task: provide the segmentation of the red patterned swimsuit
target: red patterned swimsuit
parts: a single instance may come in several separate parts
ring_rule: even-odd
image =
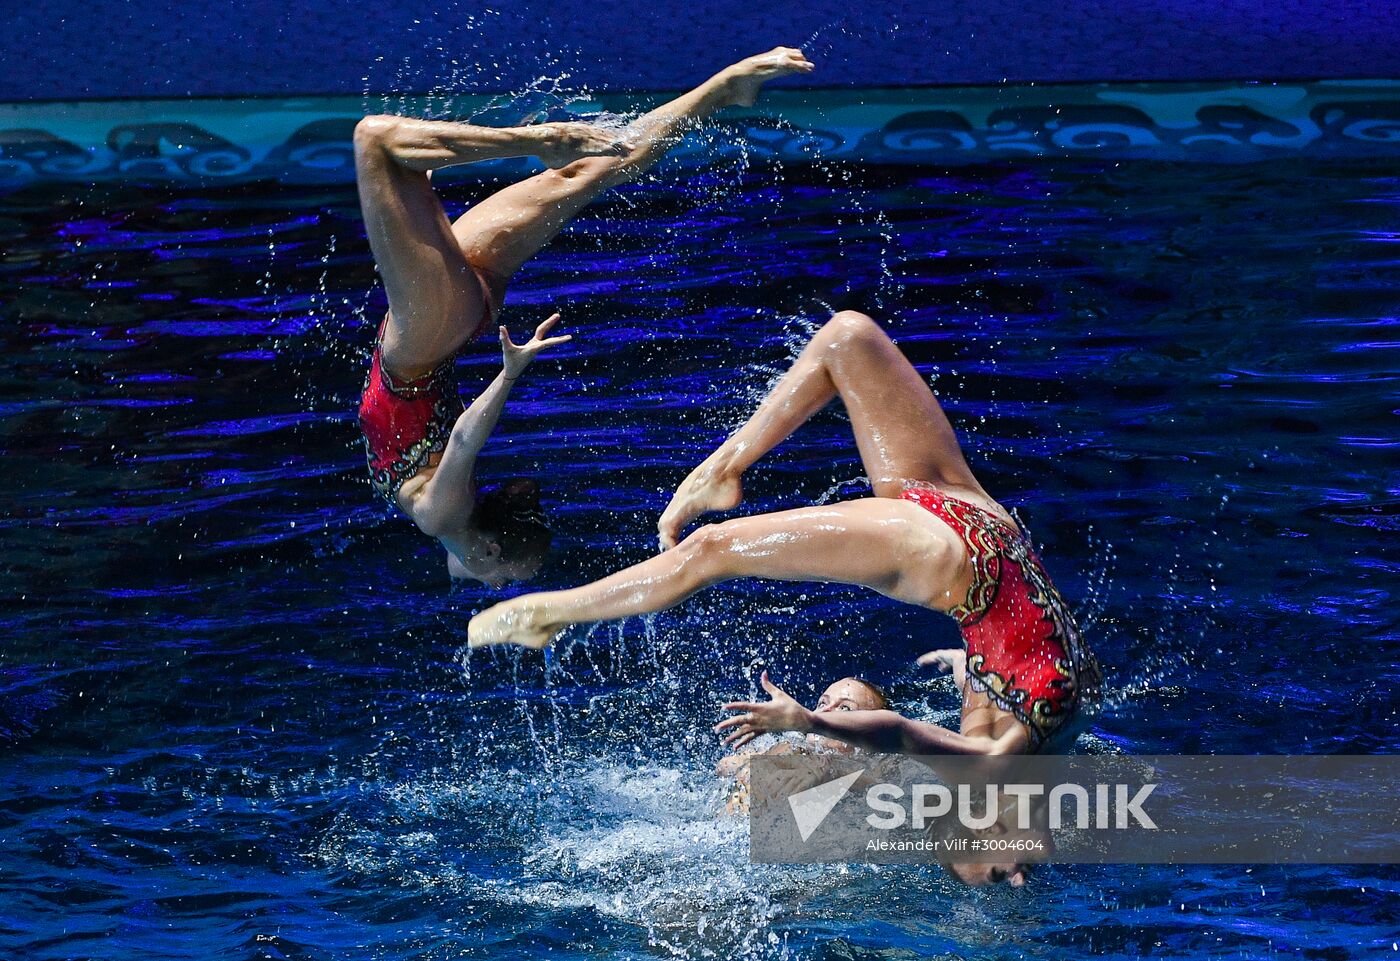
[[[1048,577],[1024,531],[984,509],[924,484],[907,485],[901,496],[925,508],[945,522],[963,541],[973,565],[973,581],[965,601],[948,612],[958,621],[966,646],[968,683],[998,706],[1016,716],[1029,730],[1032,750],[1037,750],[1075,716],[1085,696],[1096,694],[1101,679],[1098,664],[1083,642],[1068,607]]]
[[[381,342],[388,315],[379,328],[371,364],[362,395],[358,415],[365,442],[370,479],[374,490],[397,507],[397,495],[403,484],[426,468],[431,457],[445,449],[453,425],[464,410],[454,375],[456,355],[448,357],[428,375],[403,381],[384,369]],[[468,265],[481,287],[483,306],[481,321],[464,343],[470,343],[491,327],[505,297],[507,278],[481,265]]]
[[[359,419],[365,442],[371,484],[376,491],[394,505],[401,485],[425,469],[431,456],[444,450],[455,422],[464,410],[454,375],[455,356],[450,357],[428,375],[410,380],[399,380],[383,368],[381,346],[377,342],[359,408]]]

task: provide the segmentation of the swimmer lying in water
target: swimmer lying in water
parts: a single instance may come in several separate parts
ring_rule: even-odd
[[[886,695],[875,684],[858,677],[846,677],[828,686],[810,711],[771,682],[765,671],[760,682],[772,699],[766,702],[728,702],[722,708],[738,713],[714,726],[715,733],[726,735],[723,743],[736,751],[720,760],[715,773],[735,781],[725,805],[726,815],[745,815],[749,809],[749,762],[757,753],[767,756],[828,753],[849,754],[864,751],[921,755],[935,753],[946,728],[904,717],[891,710]],[[972,887],[1005,882],[1014,887],[1024,886],[1033,864],[1014,860],[1001,863],[956,862],[945,865],[951,875]],[[965,697],[967,685],[965,651],[950,649],[929,652],[918,659],[918,664],[952,672],[956,687]],[[784,739],[762,751],[743,751],[744,747],[762,734],[780,734],[789,732],[807,735],[802,743]],[[798,791],[827,779],[818,773],[809,783],[792,784],[789,791]],[[992,826],[991,834],[1005,830],[1004,819]]]
[[[688,93],[649,112],[623,130],[607,130],[584,123],[546,123],[505,129],[393,116],[367,116],[355,127],[354,146],[359,196],[367,233],[390,306],[381,325],[359,411],[373,488],[446,549],[448,571],[456,578],[476,578],[495,588],[535,573],[548,549],[551,534],[540,516],[537,484],[524,478],[479,492],[475,470],[478,455],[497,423],[512,385],[538,353],[569,338],[548,336],[558,315],[540,324],[527,344],[518,345],[498,326],[504,369],[465,411],[453,373],[457,354],[496,323],[510,277],[592,200],[611,187],[634,179],[655,164],[688,131],[712,113],[732,105],[753,105],[763,84],[777,78],[814,69],[797,49],[780,47],[727,67]],[[432,171],[454,165],[523,156],[535,156],[552,169],[500,190],[450,222],[429,178]]]
[[[725,807],[725,813],[733,815],[748,814],[749,760],[757,754],[771,756],[820,752],[851,753],[854,747],[842,740],[825,738],[815,733],[808,733],[803,743],[799,744],[789,740],[782,740],[762,751],[742,750],[759,733],[756,729],[745,738],[736,733],[725,738],[725,745],[733,747],[735,752],[723,758],[716,766],[716,774],[733,779],[735,783]],[[871,682],[855,677],[847,677],[833,683],[821,695],[812,713],[819,714],[837,711],[876,711],[888,709],[888,701],[883,692]],[[716,727],[716,734],[735,721],[731,719]],[[766,672],[761,676],[767,690],[769,686]],[[739,702],[723,705],[727,709],[735,709]]]
[[[930,754],[997,755],[1051,751],[1073,739],[1083,704],[1094,701],[1100,678],[1097,664],[1019,522],[984,490],[964,459],[951,424],[922,377],[870,316],[848,311],[837,314],[820,330],[750,419],[684,480],[658,523],[664,553],[586,586],[514,598],[474,616],[467,631],[472,647],[503,642],[543,648],[565,626],[663,610],[718,582],[745,577],[860,584],[903,602],[943,612],[957,620],[966,646],[966,660],[958,670],[966,679],[959,730],[912,722],[883,710],[852,724],[848,714],[824,714],[814,733],[860,737],[873,750]],[[765,514],[703,526],[678,544],[683,527],[705,512],[735,508],[741,501],[743,472],[837,396],[844,402],[874,497]]]

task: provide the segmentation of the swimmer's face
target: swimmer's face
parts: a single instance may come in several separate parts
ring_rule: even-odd
[[[479,569],[472,575],[487,587],[496,590],[503,589],[515,580],[505,568],[505,565],[498,564],[491,569]]]
[[[550,537],[546,529],[543,537],[532,541],[528,540],[515,544],[512,556],[508,559],[499,559],[499,574],[509,581],[523,581],[533,579],[544,565],[548,557],[550,545]]]
[[[475,580],[494,590],[499,590],[516,581],[526,580],[534,576],[542,565],[545,556],[529,557],[507,561],[500,558],[498,554],[491,554],[477,561],[471,570],[464,566],[455,556],[448,552],[447,559],[449,573],[453,578]]]
[[[501,561],[493,573],[494,580],[489,585],[498,589],[512,582],[528,580],[534,577],[543,565],[544,554],[538,556],[519,559],[512,561]]]
[[[972,888],[1004,883],[1014,887],[1025,886],[1031,866],[1021,862],[1008,862],[999,864],[963,863],[948,864],[947,868],[952,875]]]
[[[879,710],[884,708],[883,698],[867,684],[856,678],[849,677],[838,681],[829,686],[820,697],[814,709],[818,713],[840,710]]]
[[[493,560],[490,565],[478,571],[475,576],[490,588],[499,590],[514,582],[528,580],[536,574],[542,565],[544,557],[536,557],[509,561]]]
[[[847,677],[834,683],[823,692],[814,708],[814,713],[824,713],[838,711],[882,710],[887,706],[882,695],[860,679]],[[808,740],[826,750],[852,754],[854,748],[842,742],[809,734]]]
[[[1032,867],[1031,863],[1012,860],[999,863],[957,863],[946,865],[950,873],[969,886],[978,887],[1004,883],[1012,887],[1025,886]],[[1020,808],[1014,805],[1003,810],[1001,816],[985,828],[972,832],[973,837],[1025,842],[1019,849],[1044,852],[1054,849],[1053,840],[1045,826],[1022,828],[1015,826]]]

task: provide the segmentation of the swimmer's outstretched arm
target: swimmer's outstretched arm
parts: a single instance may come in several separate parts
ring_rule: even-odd
[[[835,739],[869,751],[918,755],[989,755],[1015,752],[1021,733],[1018,728],[997,739],[983,736],[969,737],[935,724],[911,720],[890,710],[814,712],[805,708],[771,682],[765,671],[761,677],[762,686],[773,698],[768,702],[729,702],[723,709],[740,712],[715,726],[716,734],[731,730],[724,743],[737,748],[764,732],[797,731]]]
[[[503,369],[486,389],[457,419],[433,476],[422,487],[409,506],[411,515],[421,529],[432,536],[452,533],[445,527],[469,517],[475,502],[474,471],[477,457],[494,430],[502,412],[511,387],[538,353],[548,347],[568,342],[572,335],[546,336],[561,318],[557,312],[539,325],[530,340],[524,345],[513,344],[504,325],[499,328],[503,359]]]

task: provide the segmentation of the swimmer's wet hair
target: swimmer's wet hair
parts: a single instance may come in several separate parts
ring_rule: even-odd
[[[547,553],[552,540],[552,535],[541,509],[539,484],[531,478],[514,478],[482,490],[475,512],[476,523],[482,530],[497,535],[501,550],[501,559],[507,562],[542,556]]]
[[[890,706],[890,702],[888,697],[882,687],[860,676],[852,675],[850,679],[866,687],[875,695],[879,705],[878,710],[888,710]]]

